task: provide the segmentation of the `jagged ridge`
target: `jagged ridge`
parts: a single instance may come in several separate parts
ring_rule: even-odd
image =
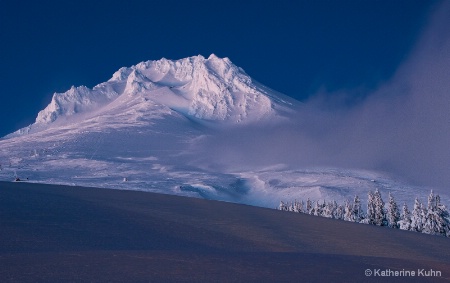
[[[49,124],[63,117],[67,117],[96,110],[110,103],[120,96],[134,96],[139,95],[187,115],[201,119],[220,121],[242,122],[258,120],[271,114],[280,102],[272,99],[268,94],[267,89],[261,87],[254,83],[244,70],[236,66],[227,58],[219,58],[213,54],[206,59],[201,55],[173,61],[165,59],[142,62],[134,66],[120,68],[109,81],[100,84],[91,89],[83,86],[79,87],[73,87],[65,93],[55,93],[50,104],[38,114],[35,124]]]

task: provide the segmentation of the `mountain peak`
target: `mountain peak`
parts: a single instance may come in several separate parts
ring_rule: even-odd
[[[209,55],[211,56],[208,57],[208,60],[213,59],[219,59],[219,57],[218,57],[213,53]]]
[[[16,133],[22,133],[44,128],[48,125],[58,122],[58,124],[68,121],[72,122],[108,111],[112,113],[112,109],[119,104],[129,107],[138,107],[144,115],[154,113],[155,105],[180,114],[198,119],[231,123],[246,123],[269,117],[275,114],[274,109],[289,106],[279,96],[267,88],[254,82],[250,76],[241,68],[236,66],[227,58],[220,58],[212,53],[207,59],[201,55],[175,60],[170,60],[165,58],[141,62],[131,67],[123,67],[114,73],[111,79],[90,89],[84,86],[77,87],[73,86],[67,91],[63,93],[55,93],[49,105],[39,113],[34,124]],[[81,119],[72,119],[77,116]]]

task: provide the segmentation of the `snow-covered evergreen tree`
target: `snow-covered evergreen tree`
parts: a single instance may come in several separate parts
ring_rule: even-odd
[[[358,223],[363,219],[364,215],[361,205],[361,202],[358,196],[356,195],[355,195],[352,209],[352,213],[351,217],[353,222],[358,222]]]
[[[431,211],[435,209],[436,207],[436,198],[433,192],[433,191],[432,189],[428,197],[427,208],[427,210],[431,210]]]
[[[335,219],[338,219],[343,220],[344,218],[344,206],[342,205],[338,205],[335,211]]]
[[[288,211],[293,212],[293,204],[294,203],[290,202],[288,204]]]
[[[445,205],[444,205],[440,203],[440,196],[436,194],[436,214],[438,215],[437,220],[437,226],[439,230],[439,234],[448,237],[450,237],[450,215]]]
[[[440,204],[440,197],[433,194],[432,190],[428,198],[428,202],[427,209],[425,213],[425,218],[422,232],[427,234],[448,236],[449,232],[449,218],[448,220],[449,215],[444,205]]]
[[[374,218],[374,224],[380,226],[386,226],[387,224],[386,217],[386,213],[384,207],[384,201],[382,200],[381,193],[380,193],[377,188],[373,195],[373,200],[375,213]]]
[[[398,223],[400,229],[405,230],[411,230],[411,214],[405,202],[403,205],[402,212],[400,216],[400,220]]]
[[[288,211],[288,207],[287,204],[282,201],[280,201],[280,203],[278,207],[278,210],[284,211]]]
[[[335,218],[335,205],[334,207],[335,202],[328,202],[325,207],[323,211],[323,212],[322,216],[328,218]]]
[[[315,201],[314,206],[312,210],[312,211],[311,215],[312,214],[316,216],[322,216],[323,212],[323,205],[318,202],[320,201]]]
[[[374,195],[371,190],[370,192],[369,190],[368,194],[367,209],[365,223],[368,224],[375,224],[375,202]]]
[[[303,201],[299,201],[295,200],[293,206],[293,211],[299,213],[303,213],[304,207],[303,209],[304,204]]]
[[[424,232],[424,228],[426,221],[427,209],[425,208],[423,203],[421,203],[420,208],[420,212],[422,227],[422,231],[420,232]]]
[[[398,228],[398,221],[400,221],[400,215],[399,210],[394,198],[390,192],[389,193],[389,200],[387,209],[387,213],[386,218],[387,218],[388,226],[392,228]]]
[[[349,201],[347,200],[344,207],[344,214],[343,219],[346,221],[353,221],[352,214],[353,209],[351,208],[353,208]]]
[[[411,221],[411,225],[410,229],[411,231],[422,232],[423,228],[422,214],[422,207],[423,207],[417,197],[415,200],[414,207],[412,212]]]
[[[337,219],[338,219],[337,216],[338,205],[336,201],[334,199],[331,203],[333,211],[332,209],[332,218]]]
[[[312,209],[313,209],[311,200],[308,198],[306,204],[306,209],[305,213],[310,214],[312,214]]]
[[[436,200],[432,190],[431,191],[428,197],[427,208],[427,209],[422,212],[423,229],[422,232],[428,234],[432,234],[433,236],[436,232],[436,204]]]

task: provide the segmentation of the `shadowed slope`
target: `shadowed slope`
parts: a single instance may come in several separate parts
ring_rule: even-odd
[[[330,280],[352,282],[377,278],[364,276],[365,269],[381,269],[404,270],[430,269],[442,271],[442,277],[437,278],[411,277],[407,280],[434,281],[450,279],[450,241],[446,238],[327,219],[305,215],[229,203],[141,192],[22,183],[12,183],[0,182],[0,277],[7,281],[231,281],[298,281],[300,277],[308,281]],[[401,277],[388,279],[401,281]]]

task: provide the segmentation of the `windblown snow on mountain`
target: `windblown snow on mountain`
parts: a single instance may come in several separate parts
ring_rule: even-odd
[[[89,186],[158,192],[230,201],[270,207],[275,207],[280,200],[304,199],[308,197],[312,199],[342,200],[360,194],[363,200],[368,190],[392,191],[397,199],[410,201],[411,191],[426,195],[419,189],[405,186],[379,173],[360,170],[345,170],[296,167],[294,163],[284,164],[282,159],[273,158],[273,163],[257,163],[247,162],[250,157],[246,152],[233,150],[243,144],[250,148],[257,148],[260,136],[248,134],[254,128],[270,131],[279,124],[290,120],[301,111],[301,104],[256,82],[240,68],[236,66],[228,59],[212,55],[207,58],[196,56],[174,61],[165,59],[142,62],[134,66],[121,68],[109,80],[90,89],[86,87],[73,87],[65,93],[55,93],[49,105],[38,114],[35,123],[11,134],[0,140],[0,176],[1,180],[26,179],[35,182]],[[214,138],[222,135],[220,146],[213,146]],[[226,134],[235,135],[228,146]],[[281,143],[272,147],[283,147]],[[255,155],[265,155],[264,151]]]

